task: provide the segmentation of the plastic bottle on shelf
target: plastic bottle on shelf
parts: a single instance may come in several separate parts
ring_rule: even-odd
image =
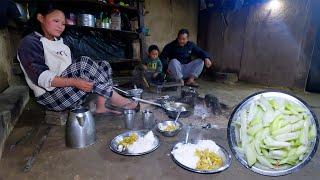
[[[121,30],[121,15],[119,10],[118,9],[114,9],[111,15],[111,23],[110,28],[116,30]]]
[[[109,29],[110,27],[110,21],[107,15],[107,13],[104,13],[104,16],[102,18],[102,28],[106,28]]]

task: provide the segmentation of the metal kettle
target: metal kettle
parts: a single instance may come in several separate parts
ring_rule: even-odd
[[[66,126],[66,143],[67,147],[74,148],[83,148],[91,145],[95,143],[96,139],[96,135],[95,122],[93,117],[91,113],[88,109],[80,107],[70,111],[68,119]]]

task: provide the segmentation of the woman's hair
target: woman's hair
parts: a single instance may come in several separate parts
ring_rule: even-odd
[[[37,18],[37,15],[40,14],[44,16],[45,16],[56,10],[64,11],[59,7],[59,6],[53,3],[40,3],[36,5],[36,11],[31,18],[27,23],[27,27],[25,33],[24,31],[24,35],[26,35],[30,33],[35,31],[40,33],[40,34],[44,35],[43,31],[41,27],[41,24]]]
[[[148,49],[148,51],[149,53],[154,50],[157,50],[159,52],[160,51],[157,45],[150,45]]]

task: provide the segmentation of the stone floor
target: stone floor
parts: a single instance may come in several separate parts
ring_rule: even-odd
[[[24,174],[23,170],[28,156],[31,155],[33,149],[46,125],[41,123],[44,118],[44,110],[32,101],[21,117],[13,132],[9,137],[0,163],[0,180],[23,179],[73,179],[77,180],[98,179],[117,179],[138,180],[145,179],[149,180],[154,179],[222,179],[226,180],[235,179],[239,180],[258,179],[308,179],[313,180],[320,177],[320,155],[319,150],[309,164],[299,171],[289,175],[276,178],[267,177],[256,174],[246,169],[232,156],[232,164],[229,169],[221,173],[208,175],[203,175],[192,173],[181,168],[174,163],[169,155],[173,144],[185,137],[185,130],[182,130],[176,137],[168,138],[159,135],[161,143],[159,149],[147,155],[135,157],[127,157],[115,154],[107,146],[110,140],[115,136],[125,130],[121,117],[102,117],[96,118],[97,133],[98,139],[94,145],[84,149],[71,149],[65,147],[64,134],[64,128],[56,126],[52,128],[48,137],[30,172]],[[226,104],[228,108],[222,118],[211,119],[212,122],[219,125],[219,129],[203,129],[197,128],[191,129],[191,138],[211,138],[224,147],[230,152],[227,140],[226,129],[227,121],[231,111],[242,99],[255,92],[273,89],[279,89],[250,84],[240,83],[229,85],[205,81],[200,81],[201,88],[198,89],[201,96],[208,93],[216,95],[222,103]],[[283,91],[289,92],[305,100],[312,108],[318,117],[320,117],[320,94],[312,94],[299,91],[280,88]],[[13,143],[27,132],[33,126],[39,127],[34,136],[24,144],[18,145],[15,150],[9,150],[9,145]],[[166,115],[160,113],[155,117],[159,120],[167,118]],[[136,125],[137,130],[141,127],[141,122]],[[151,97],[152,93],[147,96]]]

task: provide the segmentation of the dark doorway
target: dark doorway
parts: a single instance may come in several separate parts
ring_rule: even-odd
[[[307,91],[311,92],[315,92],[320,93],[320,31],[318,31],[316,38],[313,54],[312,56],[310,68],[307,81],[306,90]]]

